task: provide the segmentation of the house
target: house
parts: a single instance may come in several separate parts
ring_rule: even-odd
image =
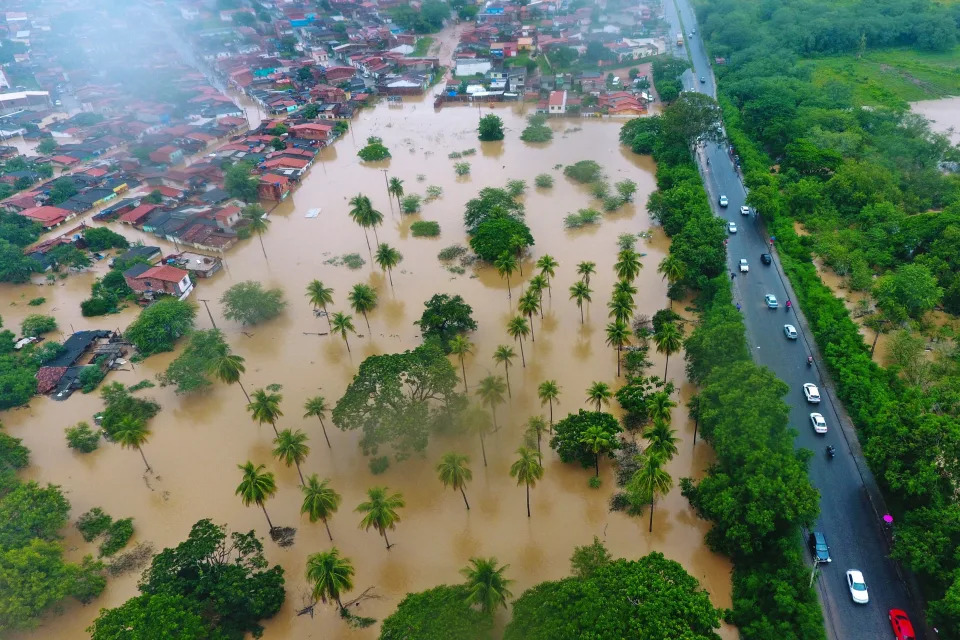
[[[217,225],[223,229],[230,229],[238,222],[239,222],[242,216],[242,211],[240,207],[234,206],[228,206],[216,212],[213,217]]]
[[[491,69],[492,65],[491,61],[487,59],[478,59],[463,58],[455,60],[455,76],[465,76],[482,75],[487,73]]]
[[[134,208],[121,215],[119,219],[119,223],[137,226],[142,224],[143,222],[152,211],[157,208],[157,205],[149,204],[144,204]]]
[[[175,296],[182,301],[193,291],[193,284],[189,276],[189,272],[179,268],[168,265],[153,266],[138,264],[125,271],[123,275],[126,282],[133,290],[151,297],[156,294],[163,294]]]
[[[290,131],[293,136],[310,140],[324,141],[329,140],[332,135],[333,125],[322,123],[306,123],[291,126]]]
[[[57,226],[67,220],[73,218],[76,214],[72,211],[62,208],[54,206],[40,206],[25,209],[19,212],[19,214],[41,224],[44,228],[49,229]]]
[[[114,263],[129,263],[138,260],[145,261],[152,264],[161,256],[161,251],[160,247],[147,245],[133,246],[127,251],[112,260],[110,266],[112,267]]]
[[[192,252],[181,252],[181,253],[168,256],[163,260],[165,264],[174,266],[178,268],[187,270],[193,275],[200,278],[206,278],[210,277],[219,271],[222,266],[222,259]]]
[[[183,163],[184,159],[183,150],[173,145],[165,145],[150,153],[148,158],[153,162],[159,164],[174,165]]]
[[[565,114],[567,107],[567,92],[565,91],[552,91],[549,96],[548,101],[548,114]]]
[[[258,187],[258,196],[262,199],[278,201],[285,199],[289,195],[290,189],[289,180],[287,177],[270,173],[260,176]]]

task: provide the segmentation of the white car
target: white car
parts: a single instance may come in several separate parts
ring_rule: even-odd
[[[867,604],[869,600],[868,592],[863,575],[859,570],[852,569],[845,572],[852,599],[855,603],[862,604]]]
[[[796,329],[793,325],[789,324],[785,324],[783,329],[785,335],[787,339],[796,340],[798,337],[798,333]]]
[[[749,207],[745,206],[740,206],[740,211],[741,215],[746,216],[750,215],[750,211]]]
[[[739,268],[740,272],[749,272],[749,266],[746,258],[741,258],[739,262]]]
[[[820,395],[817,386],[812,383],[805,383],[803,386],[803,391],[807,401],[810,403],[820,403]]]
[[[735,222],[731,221],[728,224],[728,231],[733,234],[737,233],[737,227]]]
[[[776,296],[769,294],[765,294],[764,299],[766,304],[769,309],[778,309],[778,302]]]
[[[724,195],[720,195],[718,201],[720,206],[723,207],[727,207],[728,205],[728,200],[726,196]]]
[[[824,418],[821,413],[811,413],[809,417],[815,433],[820,434],[825,434],[829,431]]]

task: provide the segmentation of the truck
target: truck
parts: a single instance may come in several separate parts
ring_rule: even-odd
[[[678,47],[683,46],[683,37],[682,33],[678,33],[677,35],[677,39],[676,44]]]

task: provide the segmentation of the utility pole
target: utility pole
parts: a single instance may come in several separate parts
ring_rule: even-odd
[[[384,175],[386,190],[387,188],[388,201],[390,204],[391,211],[392,209],[392,200],[390,191],[389,182],[387,174],[388,174],[388,169],[381,169]]]
[[[203,303],[213,326],[216,330],[218,328],[210,311],[208,304],[209,300],[207,299],[199,299],[199,301]]]

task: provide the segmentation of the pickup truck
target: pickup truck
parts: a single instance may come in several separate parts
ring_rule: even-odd
[[[683,46],[683,38],[682,33],[678,33],[677,36],[676,46]]]

